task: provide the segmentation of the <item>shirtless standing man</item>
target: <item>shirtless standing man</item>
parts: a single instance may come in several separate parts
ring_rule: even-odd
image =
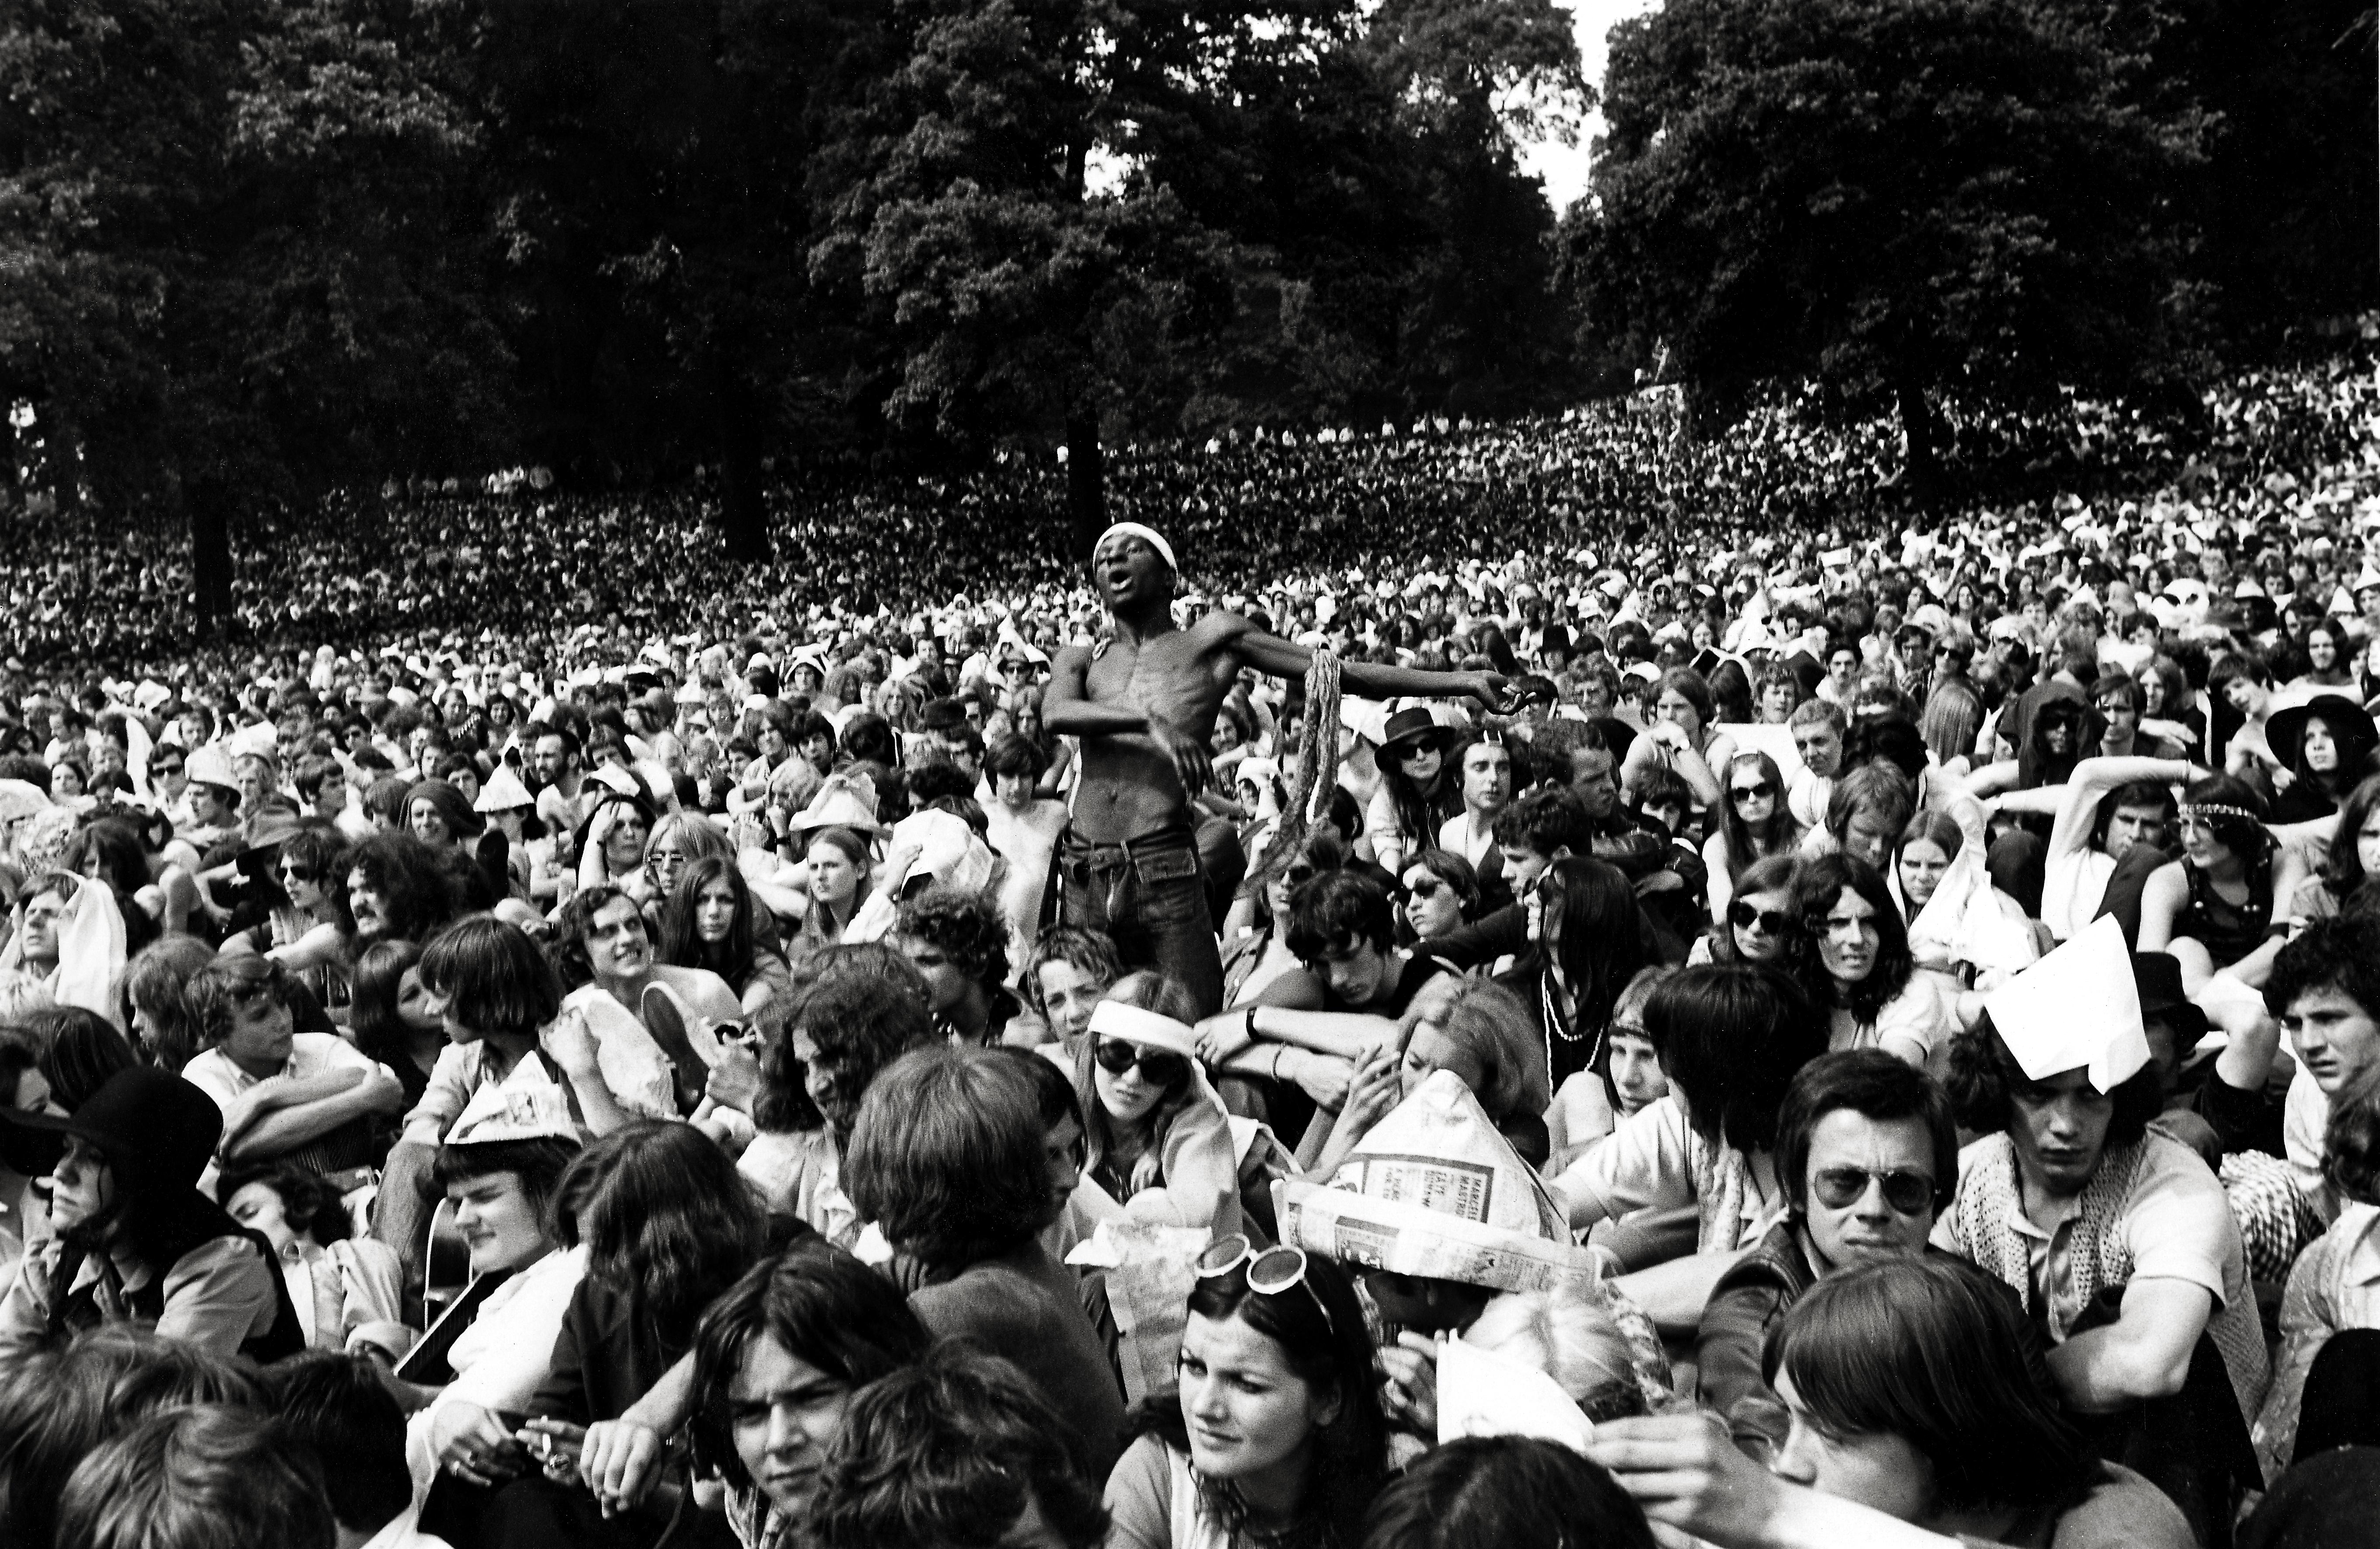
[[[1071,647],[1058,653],[1043,705],[1047,730],[1081,737],[1083,766],[1069,828],[1060,840],[1061,916],[1067,924],[1105,930],[1113,938],[1127,968],[1155,967],[1188,987],[1203,1018],[1221,1009],[1220,962],[1200,873],[1191,802],[1209,781],[1208,745],[1219,708],[1242,666],[1281,678],[1305,674],[1312,653],[1219,609],[1185,630],[1176,629],[1172,612],[1177,569],[1170,544],[1146,526],[1125,523],[1111,526],[1093,548],[1092,580],[1113,621],[1114,636],[1096,647]],[[1349,693],[1365,697],[1465,696],[1497,707],[1504,682],[1498,674],[1424,672],[1347,661],[1341,678]]]

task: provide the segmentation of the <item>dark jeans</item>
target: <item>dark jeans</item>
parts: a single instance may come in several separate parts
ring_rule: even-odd
[[[1112,938],[1126,969],[1154,969],[1184,986],[1201,1018],[1221,1010],[1222,974],[1196,834],[1184,826],[1119,844],[1090,844],[1069,831],[1061,839],[1057,859],[1061,890],[1060,918],[1068,925],[1104,931]]]

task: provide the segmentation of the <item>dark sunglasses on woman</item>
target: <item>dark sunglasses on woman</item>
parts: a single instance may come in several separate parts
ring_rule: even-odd
[[[1738,929],[1749,928],[1756,923],[1765,933],[1773,936],[1784,934],[1793,918],[1787,912],[1773,910],[1756,910],[1747,902],[1737,900],[1730,903],[1728,913],[1729,924]]]
[[[1137,1064],[1143,1080],[1156,1086],[1169,1087],[1187,1079],[1189,1063],[1185,1056],[1167,1051],[1143,1048],[1121,1039],[1102,1039],[1096,1047],[1093,1055],[1098,1064],[1111,1074],[1122,1075]]]

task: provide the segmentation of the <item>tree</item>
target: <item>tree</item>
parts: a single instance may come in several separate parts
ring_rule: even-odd
[[[2047,398],[2064,385],[2117,390],[2154,383],[2196,365],[2199,296],[2182,278],[2191,238],[2178,206],[2210,128],[2206,115],[2154,79],[2146,64],[2165,18],[2148,4],[2088,9],[2065,0],[1670,0],[1659,13],[1615,29],[1593,197],[1565,233],[1589,328],[1650,359],[1662,350],[1705,415],[1726,416],[1763,381],[1815,375],[1847,406],[1895,405],[1904,425],[1912,484],[1931,490],[1939,475],[1933,396],[2022,403]]]
[[[483,466],[502,440],[504,351],[481,308],[455,172],[472,130],[422,64],[442,57],[446,7],[361,0],[59,1],[10,6],[0,21],[0,396],[30,401],[67,468],[59,494],[182,514],[191,525],[202,619],[219,619],[230,586],[229,539],[241,509],[380,475],[387,466]]]

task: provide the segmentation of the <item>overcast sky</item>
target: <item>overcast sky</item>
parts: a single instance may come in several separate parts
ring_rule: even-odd
[[[1599,116],[1589,119],[1575,148],[1551,144],[1527,148],[1524,160],[1525,168],[1544,179],[1550,202],[1559,213],[1583,192],[1586,182],[1589,144],[1601,128]],[[1615,22],[1657,8],[1658,0],[1569,0],[1587,79],[1600,90],[1606,63],[1606,35]]]

